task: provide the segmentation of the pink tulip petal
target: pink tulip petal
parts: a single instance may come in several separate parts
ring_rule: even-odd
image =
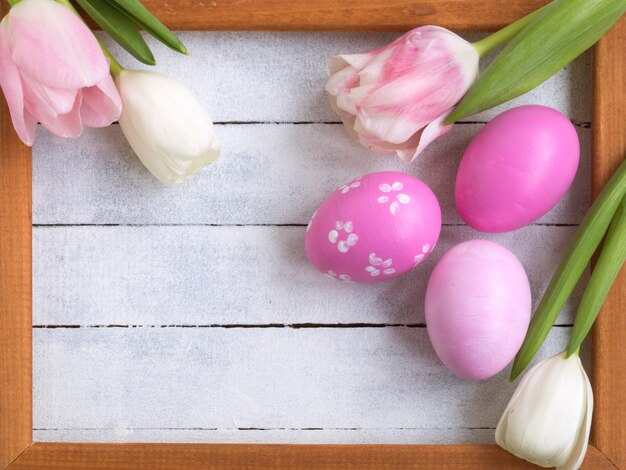
[[[339,75],[329,78],[329,91],[335,94],[334,108],[338,110],[345,124],[353,121],[344,115],[355,116],[353,128],[362,144],[374,150],[385,152],[395,152],[406,160],[411,160],[430,142],[450,129],[436,122],[446,110],[451,109],[461,98],[476,78],[478,71],[478,54],[472,45],[452,32],[436,26],[424,26],[412,30],[388,45],[366,54],[336,56],[329,64],[329,70]],[[356,85],[352,69],[357,69],[359,78]]]
[[[49,87],[33,80],[22,73],[22,81],[26,106],[33,114],[41,119],[51,120],[55,119],[57,115],[69,113],[73,109],[77,91],[76,89],[58,88]]]
[[[460,100],[465,91],[458,86],[444,87],[422,76],[410,74],[395,80],[389,84],[378,89],[362,100],[358,108],[357,115],[363,129],[383,140],[395,144],[399,144],[407,140],[416,132],[438,117],[443,110],[448,110]],[[399,101],[397,96],[401,93],[404,99]]]
[[[56,116],[56,118],[50,120],[40,117],[41,122],[43,126],[56,135],[63,137],[75,138],[82,134],[83,128],[80,110],[82,102],[82,93],[79,91],[76,96],[74,105],[71,111],[65,114]]]
[[[83,124],[90,127],[103,127],[107,126],[119,118],[122,106],[121,99],[110,75],[108,75],[102,82],[95,86],[89,87],[82,90],[83,97],[83,101],[80,112]]]
[[[361,54],[347,54],[335,56],[329,59],[327,67],[328,75],[330,76],[349,66],[358,70],[364,67],[371,59],[374,55],[375,51]]]
[[[325,89],[330,95],[335,96],[348,91],[359,83],[359,76],[357,71],[354,67],[348,66],[332,75],[330,77],[326,85]]]
[[[337,93],[337,106],[341,109],[352,114],[356,114],[358,105],[364,100],[374,91],[380,86],[379,83],[382,78],[384,71],[384,65],[394,52],[392,48],[387,47],[378,55],[372,56],[372,58],[358,73],[358,78],[355,83],[351,83],[351,87],[346,87]]]
[[[453,125],[443,125],[443,123],[452,110],[448,110],[425,127],[421,132],[417,146],[413,148],[396,150],[397,155],[403,160],[409,162],[415,160],[424,150],[428,145],[438,138],[444,135],[452,129]]]
[[[37,122],[30,112],[25,109],[23,91],[21,79],[18,69],[11,60],[5,34],[6,28],[6,16],[0,24],[0,85],[5,96],[10,112],[13,125],[20,139],[27,145],[32,146],[35,136]]]
[[[97,41],[87,26],[69,9],[52,0],[22,0],[10,9],[8,25],[8,39],[12,52],[12,59],[20,70],[34,80],[55,88],[78,88],[98,84],[109,72],[108,62],[104,56]]]

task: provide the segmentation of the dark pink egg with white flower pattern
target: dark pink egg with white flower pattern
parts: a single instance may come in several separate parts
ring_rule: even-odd
[[[380,172],[366,175],[345,184],[327,198],[314,214],[307,228],[305,246],[308,258],[316,269],[329,277],[340,281],[375,282],[397,277],[411,270],[424,260],[434,248],[441,230],[441,210],[436,197],[427,185],[410,175],[398,172]]]

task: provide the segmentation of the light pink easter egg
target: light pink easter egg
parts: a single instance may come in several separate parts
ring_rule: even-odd
[[[435,351],[443,363],[458,376],[475,380],[490,377],[501,371],[514,357],[523,342],[531,317],[531,293],[528,279],[523,267],[515,255],[504,247],[494,242],[483,240],[470,240],[462,243],[449,250],[438,262],[432,273],[427,287],[425,301],[425,316],[428,333]]]
[[[437,242],[441,228],[441,211],[435,195],[424,183],[410,175],[398,172],[382,172],[365,175],[350,182],[341,187],[325,200],[313,216],[306,231],[305,246],[308,257],[315,268],[329,277],[340,281],[373,282],[394,278],[414,268],[428,256]]]
[[[519,106],[504,112],[486,125],[474,138],[465,151],[457,173],[455,193],[457,209],[464,221],[473,228],[486,232],[504,232],[517,229],[533,222],[549,211],[564,195],[574,179],[579,161],[579,141],[575,128],[565,116],[552,108],[537,105]]]

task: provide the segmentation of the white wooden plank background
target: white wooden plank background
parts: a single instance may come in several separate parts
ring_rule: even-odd
[[[529,272],[535,305],[589,202],[591,116],[589,55],[583,56],[536,90],[498,109],[472,117],[434,145],[413,165],[366,151],[348,139],[328,105],[323,93],[325,60],[336,53],[371,49],[391,40],[394,34],[352,33],[182,33],[192,55],[186,59],[155,45],[160,69],[186,82],[212,112],[225,150],[220,161],[181,187],[163,187],[144,170],[116,127],[88,131],[78,141],[65,141],[40,130],[34,149],[33,172],[34,429],[35,440],[84,441],[405,443],[493,442],[493,428],[514,387],[506,379],[507,371],[479,384],[455,378],[438,362],[423,326],[423,291],[433,265],[451,245],[477,237],[498,240],[517,254]],[[565,113],[577,125],[583,155],[577,180],[563,201],[537,223],[510,234],[482,235],[463,225],[455,210],[452,191],[455,169],[465,146],[486,121],[505,108],[527,103],[549,104]],[[429,260],[407,276],[373,286],[339,285],[316,273],[307,262],[302,246],[305,223],[318,204],[340,184],[363,173],[393,169],[413,173],[431,186],[441,201],[445,225],[438,248]],[[558,320],[541,355],[555,353],[566,344],[579,291]]]

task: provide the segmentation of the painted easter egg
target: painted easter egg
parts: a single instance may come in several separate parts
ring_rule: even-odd
[[[472,380],[488,378],[501,371],[514,357],[523,342],[531,317],[531,293],[528,279],[523,267],[514,254],[504,247],[494,242],[483,240],[471,240],[457,245],[446,253],[437,264],[430,277],[425,296],[425,316],[428,333],[435,351],[443,363],[458,376]]]
[[[475,229],[486,232],[504,232],[517,229],[538,219],[556,205],[569,188],[575,176],[579,161],[579,141],[574,126],[563,114],[549,107],[528,104],[506,111],[492,120],[475,136],[464,153],[457,173],[455,195],[458,212],[466,223]]]
[[[437,242],[441,228],[441,211],[435,195],[424,183],[410,175],[398,172],[381,172],[366,175],[345,184],[327,198],[313,216],[307,228],[305,246],[308,257],[315,268],[327,276],[340,281],[373,282],[394,278],[414,268],[428,256]]]

